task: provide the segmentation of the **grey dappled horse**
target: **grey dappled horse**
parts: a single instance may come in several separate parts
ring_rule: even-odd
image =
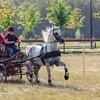
[[[59,49],[57,45],[57,42],[62,43],[64,43],[64,39],[59,28],[57,27],[52,27],[54,28],[49,29],[51,28],[47,28],[46,31],[42,31],[42,33],[45,43],[45,45],[29,45],[26,49],[26,53],[28,57],[28,58],[32,58],[37,57],[31,61],[27,61],[27,66],[29,74],[28,77],[28,79],[31,83],[32,79],[32,73],[30,69],[33,65],[34,67],[34,73],[36,80],[36,82],[39,82],[38,77],[38,72],[41,66],[44,65],[45,65],[47,70],[48,76],[48,84],[51,85],[52,85],[51,77],[50,66],[56,65],[57,66],[63,66],[64,68],[64,73],[65,71],[64,76],[65,80],[68,80],[69,76],[69,75],[66,64],[60,61],[60,53]]]

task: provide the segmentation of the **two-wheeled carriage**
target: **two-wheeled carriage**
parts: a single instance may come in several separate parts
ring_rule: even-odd
[[[7,59],[1,59],[0,62],[0,80],[5,82],[10,75],[13,80],[18,79],[16,80],[21,79],[22,79],[22,74],[23,74],[25,73],[22,73],[23,65],[22,60],[21,62],[21,57],[19,60],[19,56],[20,58],[23,53],[22,52],[18,52],[18,53],[11,57],[10,58],[6,57],[5,58]]]
[[[24,72],[24,70],[22,74],[22,70],[25,68],[23,68],[23,64],[24,56],[25,56],[24,52],[19,52],[14,55],[10,57],[9,56],[8,52],[5,50],[3,53],[3,48],[4,47],[0,46],[0,81],[5,82],[6,82],[8,77],[10,77],[14,80],[17,79],[15,80],[22,79],[22,75],[27,73]]]

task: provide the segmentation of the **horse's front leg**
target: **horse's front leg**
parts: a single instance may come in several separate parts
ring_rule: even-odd
[[[46,66],[48,77],[48,85],[52,86],[51,75],[50,69],[50,65],[48,64],[46,64]]]
[[[64,66],[65,75],[64,76],[65,80],[68,80],[69,79],[69,75],[68,71],[67,66],[65,63],[61,62],[58,62],[60,63],[56,66]]]

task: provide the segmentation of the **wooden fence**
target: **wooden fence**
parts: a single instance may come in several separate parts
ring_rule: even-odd
[[[88,47],[89,48],[91,49],[96,48],[96,42],[100,42],[100,39],[65,39],[65,42],[60,46],[60,50],[61,48],[63,53],[64,52],[65,54],[66,50],[67,49],[69,48],[65,45],[69,43],[69,42],[73,43],[77,42],[81,43],[81,48],[83,44],[84,43],[88,43],[89,44]],[[21,40],[21,43],[30,43],[28,44],[33,43],[44,43],[44,41],[40,39],[36,39],[38,40],[30,39],[32,40]],[[92,42],[93,45],[91,45]],[[73,48],[73,47],[74,46],[70,47]],[[78,47],[78,49],[79,49],[79,48]]]

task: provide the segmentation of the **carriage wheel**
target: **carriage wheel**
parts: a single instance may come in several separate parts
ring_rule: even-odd
[[[7,78],[6,66],[5,68],[4,64],[0,64],[0,79],[2,82],[6,82]]]
[[[11,76],[13,80],[21,80],[22,78],[22,72],[21,65],[17,67],[13,67],[13,74]]]
[[[7,74],[9,77],[10,75],[13,80],[18,80],[22,79],[22,72],[21,65],[19,64],[14,64],[10,63],[10,64],[7,68]]]

